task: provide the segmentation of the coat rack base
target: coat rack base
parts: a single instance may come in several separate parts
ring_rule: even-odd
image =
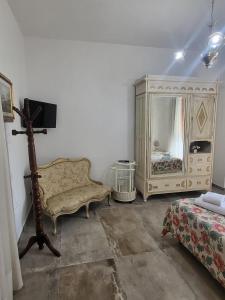
[[[59,257],[61,256],[60,252],[53,247],[46,233],[41,233],[34,236],[31,236],[28,242],[26,247],[25,248],[21,253],[20,251],[19,257],[20,259],[30,250],[32,246],[36,243],[38,244],[39,250],[41,250],[44,248],[44,244],[46,244],[46,245],[49,249],[55,256]]]

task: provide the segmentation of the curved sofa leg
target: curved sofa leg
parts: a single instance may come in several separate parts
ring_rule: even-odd
[[[88,220],[89,216],[89,203],[85,205],[86,211],[86,217]]]
[[[54,225],[53,234],[56,235],[57,233],[57,224],[56,220],[57,222],[57,217],[52,217],[53,225]]]
[[[107,196],[108,206],[111,206],[110,202],[111,198],[111,193]]]

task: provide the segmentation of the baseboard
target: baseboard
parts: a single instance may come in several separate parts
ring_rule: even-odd
[[[216,188],[221,190],[221,191],[225,192],[225,188],[217,185],[213,183],[212,182],[212,186]]]
[[[17,242],[19,242],[19,240],[23,231],[25,225],[28,217],[30,213],[32,207],[32,203],[31,202],[28,206],[25,216],[24,221],[23,219],[23,223],[21,227],[17,238]]]

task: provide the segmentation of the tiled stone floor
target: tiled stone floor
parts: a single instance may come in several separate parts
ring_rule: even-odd
[[[38,299],[69,300],[122,300],[126,299],[133,300],[210,300],[225,299],[225,291],[211,276],[208,272],[188,251],[169,236],[163,239],[160,235],[164,216],[167,208],[172,200],[187,197],[197,197],[197,193],[156,195],[145,204],[139,195],[132,204],[122,204],[112,201],[110,208],[105,202],[91,205],[90,219],[85,219],[85,213],[82,209],[77,213],[59,218],[58,236],[51,235],[52,225],[48,218],[44,219],[45,229],[55,246],[63,255],[59,258],[54,257],[46,247],[40,252],[35,245],[21,261],[24,284],[24,288],[14,295],[14,300],[34,300]],[[26,224],[19,243],[19,249],[23,249],[34,229],[31,215]]]

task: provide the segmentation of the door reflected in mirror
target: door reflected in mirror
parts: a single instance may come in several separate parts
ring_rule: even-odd
[[[151,114],[152,118],[151,129],[151,138],[152,142],[151,157],[151,169],[152,175],[169,174],[174,174],[183,172],[184,143],[184,117],[185,103],[183,97],[179,96],[153,96],[151,104]]]

